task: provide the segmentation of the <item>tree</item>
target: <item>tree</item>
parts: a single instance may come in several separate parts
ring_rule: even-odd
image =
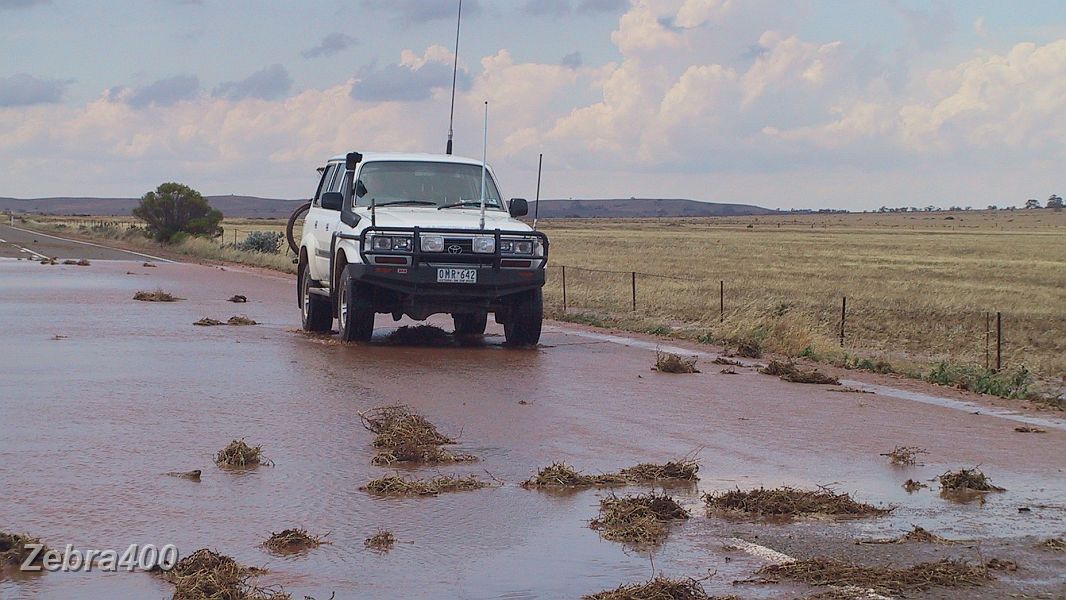
[[[1028,199],[1025,204],[1024,209],[1035,209],[1040,208],[1040,204],[1038,200],[1034,199]]]
[[[1060,196],[1056,195],[1051,195],[1046,204],[1046,208],[1060,210],[1062,210],[1064,206],[1064,201]]]
[[[212,208],[207,201],[200,193],[184,184],[169,182],[161,184],[155,191],[148,192],[141,198],[139,206],[133,209],[132,214],[146,223],[148,231],[159,242],[169,242],[177,234],[182,232],[194,235],[217,236],[221,231],[219,224],[223,217],[221,212]]]

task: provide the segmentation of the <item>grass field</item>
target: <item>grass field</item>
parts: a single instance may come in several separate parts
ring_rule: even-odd
[[[557,318],[712,342],[755,341],[768,351],[842,364],[876,365],[878,359],[901,371],[921,374],[939,361],[984,366],[988,347],[991,364],[995,365],[994,313],[1003,313],[1003,367],[1026,367],[1049,381],[1066,379],[1066,212],[1017,210],[884,214],[778,215],[767,217],[541,221],[552,243],[546,302],[549,312]],[[291,270],[291,257],[240,255],[216,241],[193,240],[187,253]],[[263,220],[228,220],[223,223],[225,246],[253,231],[282,231],[284,222]],[[85,234],[93,224],[55,218],[42,221]],[[839,341],[842,298],[847,296],[844,348]],[[563,308],[562,266],[566,266],[566,312]],[[724,316],[720,311],[720,285],[724,285]],[[637,309],[632,310],[634,271]],[[985,325],[988,313],[993,314],[991,329]]]

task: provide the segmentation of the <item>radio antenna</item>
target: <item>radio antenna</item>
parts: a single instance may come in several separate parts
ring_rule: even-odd
[[[480,229],[484,230],[485,224],[486,196],[486,173],[487,147],[488,109],[489,101],[484,101],[484,122],[483,155],[481,174],[480,216]]]
[[[541,177],[543,158],[543,153],[540,153],[538,161],[538,172],[536,190],[535,205],[533,225],[533,230],[536,231],[539,214],[540,191],[541,183]]]
[[[446,155],[452,155],[453,151],[453,128],[454,116],[455,94],[457,74],[457,65],[459,45],[462,8],[462,0],[459,0],[456,33],[455,49],[453,61],[453,80],[452,84],[450,114],[446,150]]]

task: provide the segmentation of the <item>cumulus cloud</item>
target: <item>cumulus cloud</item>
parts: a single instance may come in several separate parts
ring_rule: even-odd
[[[357,75],[357,80],[351,91],[352,97],[358,100],[374,102],[413,102],[429,99],[436,89],[451,88],[454,53],[441,46],[430,46],[422,57],[409,50],[404,50],[399,63],[391,64],[381,68],[372,67],[365,69]],[[469,90],[472,80],[471,75],[464,69],[460,69],[456,77],[456,87],[460,90]]]
[[[380,14],[388,14],[397,22],[404,25],[415,24],[421,24],[443,19],[455,19],[457,12],[457,3],[453,2],[417,0],[363,0],[363,7]],[[463,17],[471,17],[481,13],[482,9],[479,0],[465,0],[463,4]]]
[[[570,0],[527,0],[520,9],[526,14],[537,17],[549,17],[556,18],[565,16],[575,13],[585,15],[592,15],[604,13],[620,12],[628,6],[628,0],[581,0],[575,3]]]
[[[70,82],[58,80],[38,78],[28,74],[22,73],[5,78],[0,78],[0,107],[28,106],[38,104],[56,103],[61,101],[65,90]]]
[[[182,101],[189,100],[197,96],[200,91],[200,83],[198,77],[191,75],[177,75],[157,80],[137,88],[120,87],[109,90],[107,94],[110,98],[124,102],[134,108],[159,107],[168,107]]]
[[[335,32],[327,35],[316,45],[300,53],[304,58],[309,59],[333,55],[343,51],[356,43],[355,39],[343,33]]]
[[[583,63],[583,58],[581,52],[577,51],[566,54],[561,60],[559,64],[573,69],[580,68]]]
[[[290,90],[293,82],[287,70],[281,64],[274,64],[256,72],[242,80],[221,83],[213,92],[215,96],[236,100],[251,98],[266,100],[274,100],[284,97]]]

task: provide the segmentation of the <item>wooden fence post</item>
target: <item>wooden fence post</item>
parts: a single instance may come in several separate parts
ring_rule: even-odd
[[[724,323],[724,280],[720,280],[720,323]]]
[[[632,310],[635,312],[637,308],[636,301],[636,290],[637,292],[636,283],[636,272],[631,272],[632,294]]]
[[[996,316],[996,333],[997,337],[996,358],[996,369],[998,373],[1002,368],[1002,318],[1001,312],[997,311]]]
[[[988,371],[990,367],[990,313],[986,311],[985,314],[985,370]]]
[[[840,346],[844,348],[845,342],[845,333],[846,311],[846,295],[842,297],[842,305],[840,327]]]
[[[566,279],[566,269],[565,265],[561,265],[562,289],[563,311],[565,313],[567,310],[567,302]]]

